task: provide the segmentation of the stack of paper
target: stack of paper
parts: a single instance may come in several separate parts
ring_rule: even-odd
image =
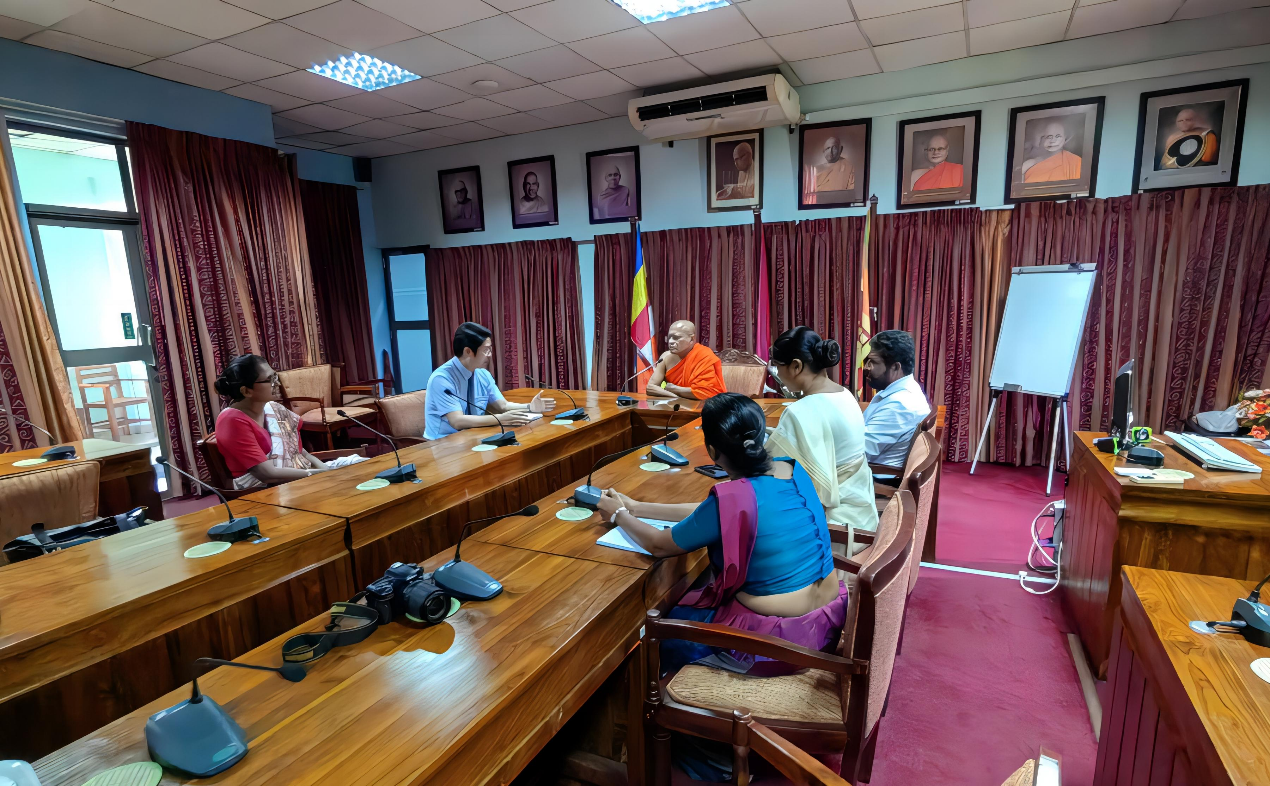
[[[649,552],[632,541],[620,528],[616,526],[597,540],[597,544],[604,546],[651,556]],[[652,526],[662,530],[673,526],[675,522],[652,519],[640,519]]]

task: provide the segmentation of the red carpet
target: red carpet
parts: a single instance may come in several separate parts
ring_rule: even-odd
[[[939,563],[1013,573],[1024,567],[1030,540],[1030,524],[1049,501],[1063,498],[1065,474],[1055,472],[1053,497],[1045,497],[1046,467],[1018,467],[980,463],[974,476],[969,474],[970,463],[944,463],[940,485],[937,557]]]

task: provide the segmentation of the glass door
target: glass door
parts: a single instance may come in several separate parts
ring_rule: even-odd
[[[434,368],[431,347],[431,331],[428,313],[425,271],[425,253],[427,246],[383,250],[383,263],[391,334],[393,369],[396,392],[409,392],[425,388],[429,377]]]

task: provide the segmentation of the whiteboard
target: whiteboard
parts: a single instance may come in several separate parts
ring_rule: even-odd
[[[1078,266],[1058,265],[1013,268],[1003,317],[997,341],[990,379],[990,389],[1017,391],[1054,397],[1064,397],[1068,395],[1095,277],[1095,265],[1083,264]]]

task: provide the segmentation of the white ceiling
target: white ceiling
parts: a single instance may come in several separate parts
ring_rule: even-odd
[[[836,80],[1266,5],[1270,0],[734,0],[733,6],[646,25],[607,0],[79,0],[0,0],[0,36],[271,105],[278,143],[357,156],[383,156],[625,115],[627,101],[645,88],[777,65],[796,85]],[[303,70],[354,51],[372,55],[421,75],[420,80],[368,93]],[[475,86],[481,80],[494,80],[496,88]]]

